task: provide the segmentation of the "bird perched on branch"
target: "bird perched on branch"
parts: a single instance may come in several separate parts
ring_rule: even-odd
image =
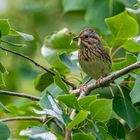
[[[92,78],[96,80],[98,85],[102,77],[107,76],[110,71],[112,65],[110,56],[109,55],[104,48],[97,33],[92,29],[86,29],[82,31],[77,35],[79,36],[74,37],[73,40],[74,41],[78,42],[79,50],[78,55],[78,59],[81,66],[81,67],[86,74]],[[91,79],[84,83],[87,84]]]

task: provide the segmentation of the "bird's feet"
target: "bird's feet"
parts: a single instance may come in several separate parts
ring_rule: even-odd
[[[87,85],[91,80],[92,78],[88,79],[80,88],[80,92],[84,90],[87,86]]]

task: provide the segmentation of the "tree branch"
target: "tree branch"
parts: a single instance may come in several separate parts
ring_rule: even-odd
[[[140,68],[140,61],[137,62],[126,67],[111,74],[105,77],[104,77],[100,80],[100,84],[99,86],[95,83],[92,84],[87,86],[83,91],[84,96],[88,95],[90,92],[91,91],[94,89],[105,86],[106,85],[112,82],[116,79],[122,76],[123,75],[127,74],[128,73],[133,70]],[[71,90],[71,93],[74,93],[78,95],[80,94],[80,87],[79,89]]]
[[[1,122],[6,122],[15,121],[19,120],[20,121],[27,120],[31,121],[29,120],[35,120],[40,122],[43,123],[46,121],[46,116],[37,117],[35,116],[19,116],[17,117],[13,117],[4,119],[0,119]]]
[[[36,66],[40,68],[54,76],[56,75],[56,73],[48,69],[41,65],[40,64],[29,57],[21,53],[19,53],[15,51],[5,48],[1,46],[0,45],[0,49],[8,52],[14,54],[23,58],[31,62]],[[69,81],[63,77],[60,78],[68,85],[72,87],[72,89],[76,89],[76,88],[75,84]]]
[[[11,92],[11,91],[0,90],[0,94],[14,96],[26,98],[31,100],[38,101],[40,100],[40,97],[35,96],[26,94],[24,93]]]
[[[115,72],[101,79],[100,84],[98,87],[96,83],[94,83],[88,86],[80,92],[80,88],[75,90],[71,90],[71,93],[75,93],[75,94],[79,95],[78,99],[83,98],[81,97],[87,96],[90,92],[92,90],[100,87],[104,87],[103,86],[108,84],[112,82],[116,79],[123,75],[127,74],[129,72],[138,68],[140,68],[140,61],[139,61],[135,63],[122,69]],[[71,140],[71,136],[72,130],[66,130],[65,135],[65,140]],[[70,118],[73,120],[76,115],[76,111],[73,109],[70,115]]]

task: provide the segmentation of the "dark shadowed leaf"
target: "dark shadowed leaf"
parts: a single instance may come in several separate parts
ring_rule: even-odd
[[[105,24],[104,19],[117,14],[123,11],[124,11],[124,5],[122,3],[115,1],[110,2],[110,0],[106,0],[102,1],[98,0],[91,0],[91,1],[87,10],[86,15],[86,20],[92,27],[97,28],[103,31],[106,31],[107,28]],[[106,12],[103,12],[104,11]]]
[[[73,140],[96,140],[96,139],[93,135],[89,134],[77,133],[73,135]]]
[[[58,96],[57,100],[61,101],[62,102],[66,105],[71,108],[73,108],[77,110],[80,110],[80,108],[78,104],[77,98],[76,98],[75,94],[69,94],[71,95],[66,95]]]
[[[44,74],[39,74],[34,81],[34,85],[37,90],[42,91],[48,86],[52,83],[53,83],[54,79],[53,81],[53,76],[49,73],[42,73]]]
[[[130,96],[133,103],[135,103],[140,102],[140,72],[137,76],[134,86],[130,93]]]
[[[10,29],[10,25],[8,19],[0,19],[0,37],[6,35],[8,35]]]
[[[10,131],[7,125],[2,122],[0,122],[0,139],[3,140],[7,140],[10,136]]]
[[[93,101],[90,105],[90,109],[91,115],[94,120],[105,121],[109,119],[112,113],[112,100],[106,99],[100,99]]]
[[[1,62],[0,63],[0,70],[2,73],[6,73],[7,71]]]
[[[75,117],[67,126],[68,129],[71,129],[76,126],[82,122],[87,118],[88,112],[81,110]]]
[[[129,101],[125,98],[118,96],[116,96],[113,101],[113,109],[116,113],[116,114],[126,121],[130,128],[133,129],[134,129],[139,125],[140,121],[140,114],[136,108],[132,105],[130,101]]]
[[[125,130],[123,125],[116,119],[110,119],[107,124],[108,130],[111,135],[116,137],[120,139],[125,139]]]

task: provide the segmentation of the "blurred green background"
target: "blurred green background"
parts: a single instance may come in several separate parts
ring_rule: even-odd
[[[73,31],[77,32],[86,27],[92,27],[96,29],[99,34],[103,36],[109,32],[105,24],[104,19],[111,16],[115,15],[125,10],[125,8],[135,8],[132,6],[138,2],[135,0],[0,0],[0,18],[8,18],[11,25],[16,30],[30,34],[34,36],[35,40],[31,42],[26,42],[29,44],[25,47],[19,48],[13,48],[7,45],[6,47],[10,48],[23,53],[29,56],[44,66],[48,67],[49,66],[44,58],[41,54],[41,49],[45,36],[50,34],[63,28],[68,28]],[[34,85],[33,82],[37,75],[43,71],[32,64],[21,58],[11,54],[4,52],[0,50],[0,60],[6,68],[9,74],[4,75],[5,86],[0,86],[0,88],[12,91],[23,92],[28,93],[39,96],[40,92],[34,89]],[[21,99],[14,97],[4,96],[0,96],[2,102],[10,109],[11,113],[7,114],[0,112],[0,118],[12,116],[23,115],[30,115],[34,114],[32,110],[34,106],[39,107],[35,102],[29,102],[29,100]],[[24,123],[16,122],[12,122],[8,123],[11,129],[13,137],[18,139],[19,135],[19,130],[27,128],[30,124],[29,120]],[[7,40],[11,40],[18,43],[23,42],[21,38],[8,37]],[[133,139],[139,140],[139,136],[137,132],[136,133],[132,132]],[[131,14],[137,18],[139,13],[133,13]],[[33,124],[33,122],[30,123]]]

